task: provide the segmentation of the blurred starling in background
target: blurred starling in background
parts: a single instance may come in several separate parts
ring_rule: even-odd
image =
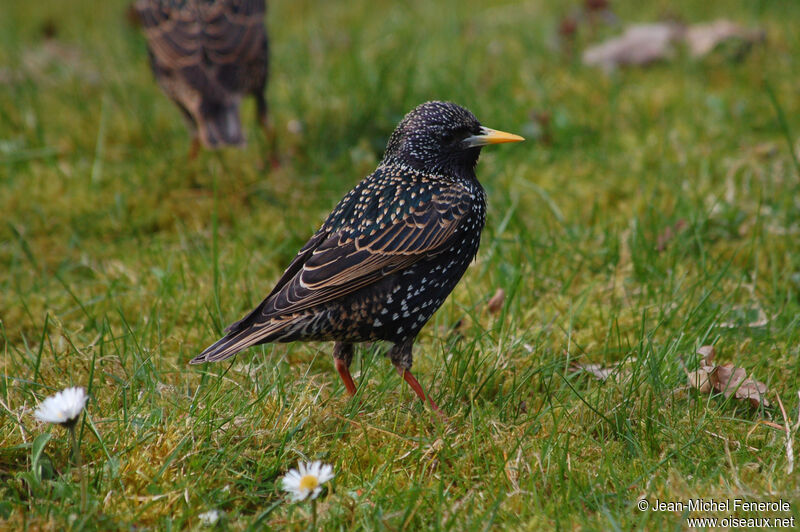
[[[413,342],[421,329],[452,291],[477,253],[486,213],[485,194],[474,172],[482,145],[522,141],[522,137],[482,127],[471,112],[453,103],[427,102],[406,115],[389,139],[384,158],[376,170],[345,196],[314,235],[299,252],[265,300],[244,318],[228,327],[226,335],[192,360],[193,364],[224,360],[248,347],[269,342],[313,341],[334,340],[334,363],[350,395],[357,390],[349,372],[354,343],[381,340],[394,343],[387,356],[422,401],[427,398],[411,371]],[[439,408],[427,397],[435,411]]]
[[[239,105],[243,96],[250,94],[255,96],[259,123],[266,129],[267,107],[264,93],[268,72],[268,40],[264,24],[265,0],[139,0],[133,5],[140,18],[147,43],[151,66],[157,82],[168,96],[178,105],[186,119],[192,134],[192,155],[196,154],[199,142],[212,149],[228,145],[242,145],[245,141],[239,114]]]

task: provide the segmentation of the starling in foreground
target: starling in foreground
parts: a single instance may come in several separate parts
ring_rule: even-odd
[[[190,361],[194,364],[227,359],[247,347],[268,342],[313,341],[333,340],[335,365],[350,396],[357,390],[349,372],[354,343],[381,340],[394,343],[387,356],[422,401],[427,397],[411,372],[412,346],[417,334],[454,288],[477,253],[486,210],[484,191],[474,172],[482,145],[522,141],[523,137],[482,127],[473,114],[456,104],[432,101],[418,106],[403,119],[389,139],[384,158],[374,173],[363,180],[341,200],[327,219],[296,256],[266,299],[244,318],[228,327],[226,335]],[[427,398],[434,411],[439,408]]]
[[[262,127],[266,128],[267,108],[264,92],[268,71],[268,42],[264,24],[265,0],[139,0],[133,5],[140,17],[147,42],[151,68],[158,83],[164,91],[178,106],[186,119],[192,135],[192,154],[196,153],[199,142],[212,149],[228,145],[241,145],[245,141],[239,114],[240,101],[244,95],[251,94],[256,98],[258,119]]]

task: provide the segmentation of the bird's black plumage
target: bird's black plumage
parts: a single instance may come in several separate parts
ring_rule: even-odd
[[[227,335],[194,358],[191,363],[223,360],[252,345],[268,342],[285,342],[303,340],[336,340],[335,357],[349,365],[353,343],[383,339],[395,344],[388,355],[400,370],[410,370],[412,362],[411,347],[417,334],[457,284],[477,252],[486,212],[485,194],[473,171],[482,145],[523,139],[484,128],[469,111],[452,103],[428,102],[410,112],[391,135],[384,158],[378,168],[345,196],[288,267],[271,293],[257,308],[227,329]]]
[[[239,113],[239,105],[243,96],[250,94],[255,96],[259,121],[263,127],[266,123],[267,106],[264,93],[268,72],[268,40],[264,24],[265,0],[139,0],[133,5],[139,15],[147,41],[151,67],[160,86],[182,111],[194,136],[208,148],[242,144],[244,140]]]

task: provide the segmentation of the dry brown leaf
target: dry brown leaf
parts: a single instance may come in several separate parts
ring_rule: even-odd
[[[693,25],[686,31],[685,41],[693,57],[701,57],[710,53],[720,44],[729,40],[737,39],[745,43],[752,44],[762,41],[764,37],[764,32],[760,30],[749,30],[729,20],[721,19],[709,23]]]
[[[713,361],[715,357],[715,347],[712,345],[706,345],[698,348],[696,353],[704,356],[703,361],[706,365],[710,365]]]
[[[766,399],[767,387],[764,383],[748,377],[745,369],[733,366],[732,364],[714,365],[715,351],[714,346],[702,346],[696,352],[703,356],[698,369],[692,372],[687,372],[689,386],[697,389],[703,393],[710,393],[714,391],[721,393],[727,398],[733,396],[737,399],[749,401],[755,407],[762,405],[769,408],[770,402]]]
[[[681,37],[683,30],[679,25],[672,23],[655,23],[629,26],[621,36],[610,39],[586,49],[583,54],[583,61],[586,65],[602,67],[606,70],[611,70],[619,66],[629,65],[640,66],[649,64],[670,57],[674,51],[672,44]]]
[[[709,373],[703,368],[699,368],[698,370],[687,373],[688,381],[690,386],[697,389],[703,393],[710,393],[712,388]]]
[[[747,377],[746,371],[742,368],[735,367],[731,364],[724,364],[726,365],[716,367],[716,371],[711,376],[711,380],[716,390],[722,393],[728,398],[733,395],[736,399],[748,400],[756,407],[762,404],[766,407],[771,406],[765,396],[767,389],[765,384]]]
[[[498,312],[502,309],[505,299],[505,290],[498,288],[494,295],[491,297],[487,303],[487,308],[490,314],[494,314]]]

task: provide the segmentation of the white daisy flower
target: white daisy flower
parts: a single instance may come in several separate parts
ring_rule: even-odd
[[[298,468],[289,470],[282,480],[282,488],[291,495],[293,501],[302,501],[310,496],[313,500],[318,496],[322,489],[322,484],[332,479],[334,475],[332,466],[327,464],[322,464],[319,460],[311,463],[298,462]]]
[[[68,388],[54,395],[47,398],[42,402],[34,413],[35,417],[41,421],[49,423],[59,424],[69,428],[76,422],[88,399],[84,389],[81,387]]]

